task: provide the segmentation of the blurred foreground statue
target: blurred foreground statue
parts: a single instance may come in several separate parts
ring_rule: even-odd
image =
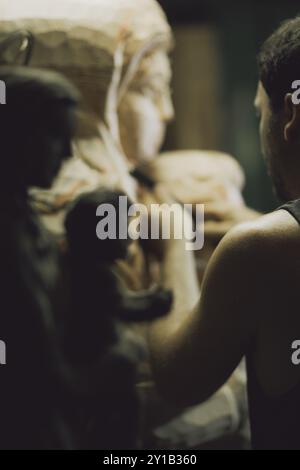
[[[91,309],[81,310],[76,317],[70,307],[71,300],[67,293],[68,282],[62,285],[62,261],[57,245],[42,225],[30,202],[28,188],[33,185],[45,189],[50,187],[63,162],[70,158],[76,119],[75,113],[79,97],[76,91],[67,80],[55,73],[32,69],[1,67],[0,77],[6,84],[8,104],[0,108],[0,126],[3,176],[0,191],[1,223],[1,299],[0,332],[7,349],[7,364],[0,369],[1,401],[0,406],[0,449],[34,449],[133,448],[137,446],[138,404],[135,386],[136,362],[140,360],[141,346],[121,331],[112,314],[109,323],[113,335],[106,343],[105,328],[106,324],[101,305],[101,295],[96,317]],[[71,341],[66,342],[66,330]],[[76,346],[76,358],[72,354]]]
[[[244,179],[242,170],[232,157],[216,152],[175,152],[159,155],[164,138],[167,123],[173,118],[174,112],[170,96],[171,71],[168,54],[173,44],[172,32],[164,14],[155,0],[24,0],[18,6],[9,0],[0,0],[1,15],[0,30],[0,40],[19,31],[29,31],[34,37],[29,63],[34,66],[50,68],[61,72],[79,88],[83,97],[76,136],[73,141],[73,158],[67,161],[50,191],[33,190],[32,195],[49,228],[55,233],[62,234],[65,209],[80,193],[92,191],[100,185],[123,191],[133,200],[149,204],[161,202],[164,194],[167,202],[176,201],[183,203],[204,203],[206,207],[206,248],[197,255],[200,279],[207,262],[219,240],[236,223],[257,216],[244,203],[241,195]],[[122,264],[123,274],[129,286],[138,290],[150,285],[157,271],[148,255],[138,245],[130,263]],[[161,407],[167,408],[165,403],[154,404],[159,419],[174,418],[178,410],[172,410],[162,418]],[[196,283],[192,297],[183,301],[191,309],[198,300],[199,290]],[[16,56],[7,49],[0,56],[0,62],[10,62]],[[146,370],[140,389],[148,394],[149,374]],[[217,430],[213,437],[217,436],[224,431],[224,426],[219,426],[213,418],[210,422]],[[227,408],[224,417],[232,418],[232,406],[226,398]],[[234,425],[228,431],[236,430],[240,424],[239,418],[233,419]],[[152,425],[161,424],[157,418]]]
[[[53,296],[59,275],[57,253],[54,246],[31,208],[27,190],[32,184],[46,189],[50,187],[63,161],[70,157],[70,145],[74,130],[75,117],[74,112],[78,97],[74,89],[63,79],[53,73],[1,68],[0,77],[6,84],[8,104],[1,107],[0,119],[2,180],[0,192],[1,218],[1,301],[0,332],[7,345],[7,365],[0,370],[1,395],[0,448],[5,449],[60,447],[68,447],[70,436],[60,413],[59,392],[61,385],[58,370],[60,366],[57,344],[58,340],[53,307]]]

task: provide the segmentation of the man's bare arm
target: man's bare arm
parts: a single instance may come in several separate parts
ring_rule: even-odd
[[[226,236],[217,249],[211,260],[204,280],[200,302],[194,310],[185,311],[177,304],[169,316],[154,323],[149,330],[149,340],[155,376],[159,387],[167,397],[184,405],[190,405],[206,399],[226,381],[239,363],[254,336],[257,325],[257,313],[254,307],[261,295],[262,286],[261,271],[259,267],[261,246],[260,237],[254,237],[255,230],[247,227],[235,229]],[[169,288],[181,286],[185,289],[181,293],[183,299],[188,293],[188,280],[191,274],[187,262],[183,261],[186,255],[184,241],[169,241],[165,262],[165,281]]]

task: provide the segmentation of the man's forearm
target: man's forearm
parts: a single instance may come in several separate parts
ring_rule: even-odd
[[[191,312],[199,300],[200,292],[197,276],[196,267],[194,256],[194,252],[186,250],[186,244],[184,240],[170,240],[168,242],[163,264],[162,271],[164,287],[172,290],[174,295],[174,303],[171,311],[168,316],[156,321],[150,326],[149,333],[150,348],[155,347],[159,347],[159,337],[166,339],[166,334],[170,335],[176,331],[184,321],[184,320]]]
[[[171,289],[174,293],[174,303],[169,315],[153,322],[149,327],[148,334],[149,347],[154,376],[158,386],[163,394],[173,384],[175,384],[178,376],[177,371],[177,365],[176,354],[178,341],[180,337],[178,333],[192,313],[198,301],[200,295],[194,257],[194,253],[186,251],[185,241],[179,240],[169,241],[165,254],[163,266],[163,276],[164,286]]]

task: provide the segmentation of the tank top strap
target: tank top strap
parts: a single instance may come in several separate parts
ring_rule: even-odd
[[[276,210],[279,210],[281,209],[285,210],[291,214],[299,224],[300,226],[300,199],[292,201],[291,201],[281,206]]]

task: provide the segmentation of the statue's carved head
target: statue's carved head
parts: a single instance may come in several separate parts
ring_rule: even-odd
[[[1,183],[1,195],[8,192],[23,192],[27,187],[36,186],[43,188],[50,188],[62,165],[72,155],[71,144],[74,135],[76,120],[76,110],[78,102],[78,92],[64,77],[51,71],[21,67],[11,67],[0,67],[0,80],[5,83],[7,94],[7,104],[0,114],[1,151],[4,156],[1,165],[3,177]]]
[[[54,69],[61,72],[75,84],[83,96],[83,107],[85,118],[79,131],[83,138],[94,133],[97,122],[106,118],[105,106],[113,75],[118,65],[116,54],[117,50],[122,51],[120,67],[120,82],[121,92],[115,101],[115,107],[118,117],[121,139],[126,154],[131,161],[151,159],[159,152],[164,136],[166,124],[173,116],[173,108],[170,96],[170,84],[171,74],[168,53],[172,45],[172,32],[163,12],[155,0],[23,0],[17,4],[9,0],[0,0],[1,19],[0,24],[0,38],[19,30],[28,30],[34,35],[34,43],[29,66]],[[5,54],[0,55],[0,63],[6,60]]]

